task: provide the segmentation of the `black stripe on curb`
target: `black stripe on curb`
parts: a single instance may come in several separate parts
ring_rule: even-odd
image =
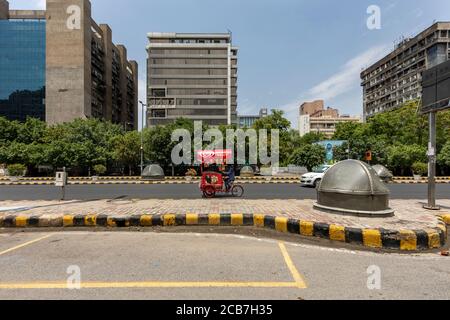
[[[96,223],[98,226],[107,227],[108,225],[108,216],[106,215],[98,215],[96,219]]]
[[[182,214],[177,214],[175,218],[176,225],[178,226],[182,226],[186,225],[186,215]]]
[[[141,217],[140,215],[134,215],[129,218],[129,226],[132,227],[140,227],[141,221],[140,223]]]
[[[27,224],[30,227],[37,227],[39,226],[40,218],[39,216],[33,216],[28,219]]]
[[[359,245],[363,245],[363,230],[358,228],[345,228],[345,235],[346,243],[349,243]]]
[[[221,214],[220,217],[220,225],[223,226],[231,226],[231,214]]]
[[[8,228],[12,228],[16,227],[15,220],[15,216],[6,216],[3,221],[3,227]]]
[[[400,250],[401,246],[400,234],[398,231],[394,231],[390,230],[380,229],[382,242],[383,248],[385,248],[395,250]]]
[[[330,227],[328,224],[318,223],[314,223],[314,235],[315,237],[319,237],[325,239],[329,239],[330,237]]]
[[[155,226],[163,226],[164,224],[164,220],[162,215],[153,215],[152,218],[152,225]]]
[[[417,240],[417,249],[420,250],[425,250],[429,249],[429,236],[427,232],[420,230],[416,231],[415,232]]]
[[[293,219],[289,219],[287,225],[287,229],[289,233],[296,234],[300,234],[300,221]]]
[[[275,218],[274,216],[270,216],[266,215],[264,218],[264,226],[267,228],[271,229],[275,229],[276,227]]]
[[[85,226],[85,216],[83,215],[76,215],[73,220],[73,225],[76,226],[80,227]]]
[[[252,214],[244,214],[243,217],[243,225],[246,226],[253,226],[254,224],[254,219]]]

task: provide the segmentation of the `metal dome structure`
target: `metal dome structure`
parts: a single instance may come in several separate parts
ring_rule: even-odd
[[[381,165],[378,164],[371,167],[375,170],[375,171],[382,181],[387,183],[393,180],[393,176],[392,172],[385,167]]]
[[[255,173],[254,175],[254,171],[251,166],[247,166],[243,167],[240,171],[240,176],[243,177],[254,177]]]
[[[142,174],[142,178],[148,180],[164,180],[165,178],[164,170],[158,165],[153,164],[148,166],[144,169]]]
[[[363,162],[355,160],[347,160],[339,163],[330,168],[325,174],[318,189],[318,200],[314,207],[317,209],[328,212],[352,215],[365,216],[391,216],[395,213],[389,206],[389,199],[390,191],[379,178],[373,168]]]

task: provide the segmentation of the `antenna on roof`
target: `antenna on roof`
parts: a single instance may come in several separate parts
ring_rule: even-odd
[[[228,32],[230,36],[230,41],[232,44],[232,38],[233,34],[231,30],[229,29],[227,29]]]

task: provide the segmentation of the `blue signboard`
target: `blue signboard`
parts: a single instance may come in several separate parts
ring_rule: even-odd
[[[334,155],[333,151],[335,147],[339,147],[343,145],[347,141],[339,140],[324,140],[326,141],[322,141],[315,144],[320,145],[326,149],[326,159],[328,163],[332,162],[334,159]]]

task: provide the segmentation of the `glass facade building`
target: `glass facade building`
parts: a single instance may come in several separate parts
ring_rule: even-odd
[[[46,20],[18,19],[11,19],[9,20],[0,20],[0,116],[8,118],[6,119],[24,121],[28,117],[34,117],[45,121],[45,85],[46,63]]]

